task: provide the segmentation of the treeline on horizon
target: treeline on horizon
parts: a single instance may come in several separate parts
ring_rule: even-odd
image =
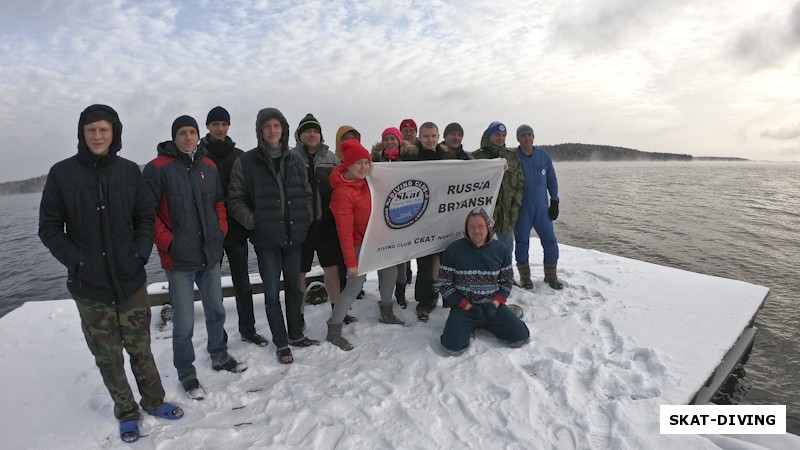
[[[626,161],[694,161],[700,160],[733,161],[746,161],[742,158],[710,157],[694,157],[688,154],[646,152],[628,148],[603,145],[572,143],[536,146],[546,150],[554,162],[603,162]],[[0,195],[9,195],[42,192],[46,178],[46,174],[30,179],[0,183]]]
[[[566,144],[546,145],[536,146],[543,148],[551,157],[556,162],[562,161],[569,162],[591,162],[596,161],[600,162],[613,161],[693,161],[693,155],[685,154],[659,153],[642,151],[628,148],[604,145],[572,143],[564,143]]]

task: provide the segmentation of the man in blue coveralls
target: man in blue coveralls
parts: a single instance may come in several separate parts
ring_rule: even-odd
[[[522,287],[528,289],[533,287],[530,275],[529,256],[529,245],[531,228],[535,230],[540,239],[544,255],[544,280],[552,288],[558,290],[563,289],[563,284],[557,279],[557,263],[559,255],[558,245],[554,230],[553,222],[559,215],[559,203],[557,179],[551,158],[543,149],[534,147],[534,132],[530,125],[521,125],[517,130],[517,139],[520,145],[516,150],[524,175],[524,188],[522,202],[514,232],[515,240],[515,257]]]

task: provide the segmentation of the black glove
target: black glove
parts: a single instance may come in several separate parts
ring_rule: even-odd
[[[550,204],[548,211],[548,215],[552,221],[556,220],[559,214],[559,202],[551,199]]]

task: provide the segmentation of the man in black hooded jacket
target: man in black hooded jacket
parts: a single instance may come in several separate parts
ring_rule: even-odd
[[[116,155],[121,148],[122,125],[115,110],[105,105],[91,105],[81,113],[78,126],[78,153],[54,165],[48,174],[40,205],[39,236],[43,243],[68,270],[67,286],[77,306],[85,339],[114,403],[114,414],[120,422],[120,437],[128,443],[138,439],[139,408],[126,378],[122,349],[129,354],[131,367],[141,395],[140,406],[150,414],[171,419],[178,419],[184,414],[181,409],[164,401],[165,394],[150,346],[150,327],[151,312],[147,295],[145,266],[151,253],[154,236],[154,212],[138,165]]]
[[[307,235],[312,215],[312,193],[303,161],[293,154],[288,147],[289,131],[288,122],[280,111],[274,108],[266,108],[259,111],[256,121],[256,130],[258,146],[239,157],[235,162],[230,177],[228,202],[231,215],[249,231],[249,238],[255,249],[264,289],[265,309],[280,363],[289,364],[294,361],[289,345],[304,347],[320,343],[303,335],[301,308],[303,295],[300,287],[301,247]],[[285,324],[279,296],[282,281],[286,308]]]

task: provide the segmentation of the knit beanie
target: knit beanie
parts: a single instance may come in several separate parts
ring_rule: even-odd
[[[516,132],[516,136],[518,137],[522,134],[526,132],[534,133],[532,127],[526,124],[524,124],[519,126]]]
[[[443,135],[445,138],[449,133],[456,132],[460,132],[463,136],[464,132],[464,131],[461,125],[457,123],[451,123],[446,126],[444,130]]]
[[[199,128],[197,123],[195,119],[190,116],[186,115],[179,116],[181,117],[176,118],[172,125],[172,140],[174,141],[176,137],[178,130],[183,127],[188,126],[194,127],[199,136]]]
[[[507,130],[504,124],[498,121],[493,121],[486,130],[484,134],[484,136],[489,137],[495,133],[496,132],[507,132]]]
[[[396,128],[392,127],[391,127],[384,130],[381,136],[381,138],[382,142],[384,138],[388,135],[392,135],[396,137],[398,141],[398,144],[402,143],[403,141],[401,132]]]
[[[418,129],[416,123],[411,119],[404,119],[401,123],[398,130],[402,130],[406,128],[413,128],[416,132]]]
[[[370,152],[363,147],[357,139],[349,139],[341,143],[344,157],[342,164],[345,170],[361,159],[365,159],[370,160],[371,157]]]
[[[230,125],[230,115],[227,110],[220,106],[216,106],[210,110],[207,116],[206,125],[208,125],[213,122],[224,122]]]
[[[321,125],[314,116],[309,112],[300,122],[296,132],[298,137],[306,130],[312,128],[316,129],[317,131],[321,133]]]

